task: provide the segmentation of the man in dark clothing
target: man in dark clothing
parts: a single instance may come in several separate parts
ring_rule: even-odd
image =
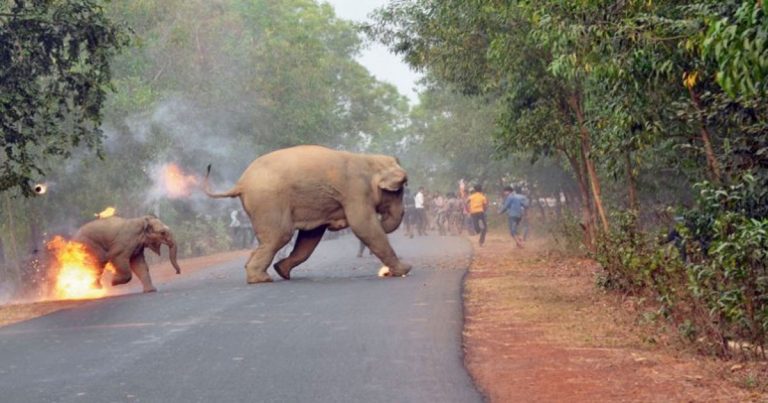
[[[523,248],[523,241],[518,232],[518,226],[528,206],[528,199],[523,195],[518,193],[517,190],[507,186],[504,190],[505,198],[499,213],[502,214],[506,212],[508,216],[508,225],[510,234],[513,238],[519,248]]]

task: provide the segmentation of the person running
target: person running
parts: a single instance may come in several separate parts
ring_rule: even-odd
[[[510,234],[515,241],[518,248],[523,248],[523,240],[518,233],[518,227],[528,205],[528,199],[523,195],[518,193],[518,190],[508,186],[504,190],[505,198],[499,213],[502,214],[506,212],[508,216],[508,225]]]
[[[446,230],[445,226],[446,222],[446,218],[448,213],[448,204],[447,199],[443,197],[442,193],[438,193],[433,200],[433,205],[435,221],[436,227],[440,235],[446,235]]]
[[[486,211],[488,206],[488,201],[485,195],[483,194],[481,185],[476,185],[473,190],[467,201],[467,206],[475,232],[480,233],[479,243],[481,247],[484,243],[487,231]]]
[[[465,224],[464,226],[465,218],[465,204],[463,200],[458,197],[454,194],[452,194],[452,205],[451,210],[452,220],[453,226],[455,230],[455,235],[459,235],[463,233],[465,229]]]

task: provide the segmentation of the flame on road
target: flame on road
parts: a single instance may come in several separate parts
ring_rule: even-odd
[[[33,189],[35,193],[39,195],[43,195],[46,194],[48,186],[46,183],[39,183],[35,185]]]
[[[196,186],[200,183],[199,179],[195,176],[186,174],[178,165],[171,163],[163,165],[160,169],[160,184],[166,195],[171,198],[178,198],[188,196],[190,193],[192,188]]]
[[[99,213],[95,214],[95,216],[101,219],[106,218],[108,218],[114,216],[117,210],[113,207],[108,207]]]
[[[74,241],[68,241],[57,235],[46,245],[52,256],[52,271],[55,275],[55,282],[52,296],[56,299],[90,299],[104,297],[106,290],[96,287],[97,275],[97,259],[89,254],[84,244]]]

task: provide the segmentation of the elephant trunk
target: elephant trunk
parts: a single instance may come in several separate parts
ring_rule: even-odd
[[[386,233],[390,233],[395,231],[398,228],[402,221],[404,213],[404,208],[402,202],[398,201],[389,204],[386,209],[382,212],[381,219],[381,223],[382,227]]]
[[[172,235],[168,235],[167,244],[169,248],[169,259],[177,274],[180,274],[181,269],[177,262],[177,245]]]

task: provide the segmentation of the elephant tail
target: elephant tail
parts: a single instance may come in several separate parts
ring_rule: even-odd
[[[228,191],[221,193],[214,193],[210,191],[209,181],[209,177],[211,170],[211,163],[207,167],[207,172],[203,184],[202,189],[204,193],[208,196],[212,198],[231,198],[240,196],[241,193],[237,186],[236,186]]]

